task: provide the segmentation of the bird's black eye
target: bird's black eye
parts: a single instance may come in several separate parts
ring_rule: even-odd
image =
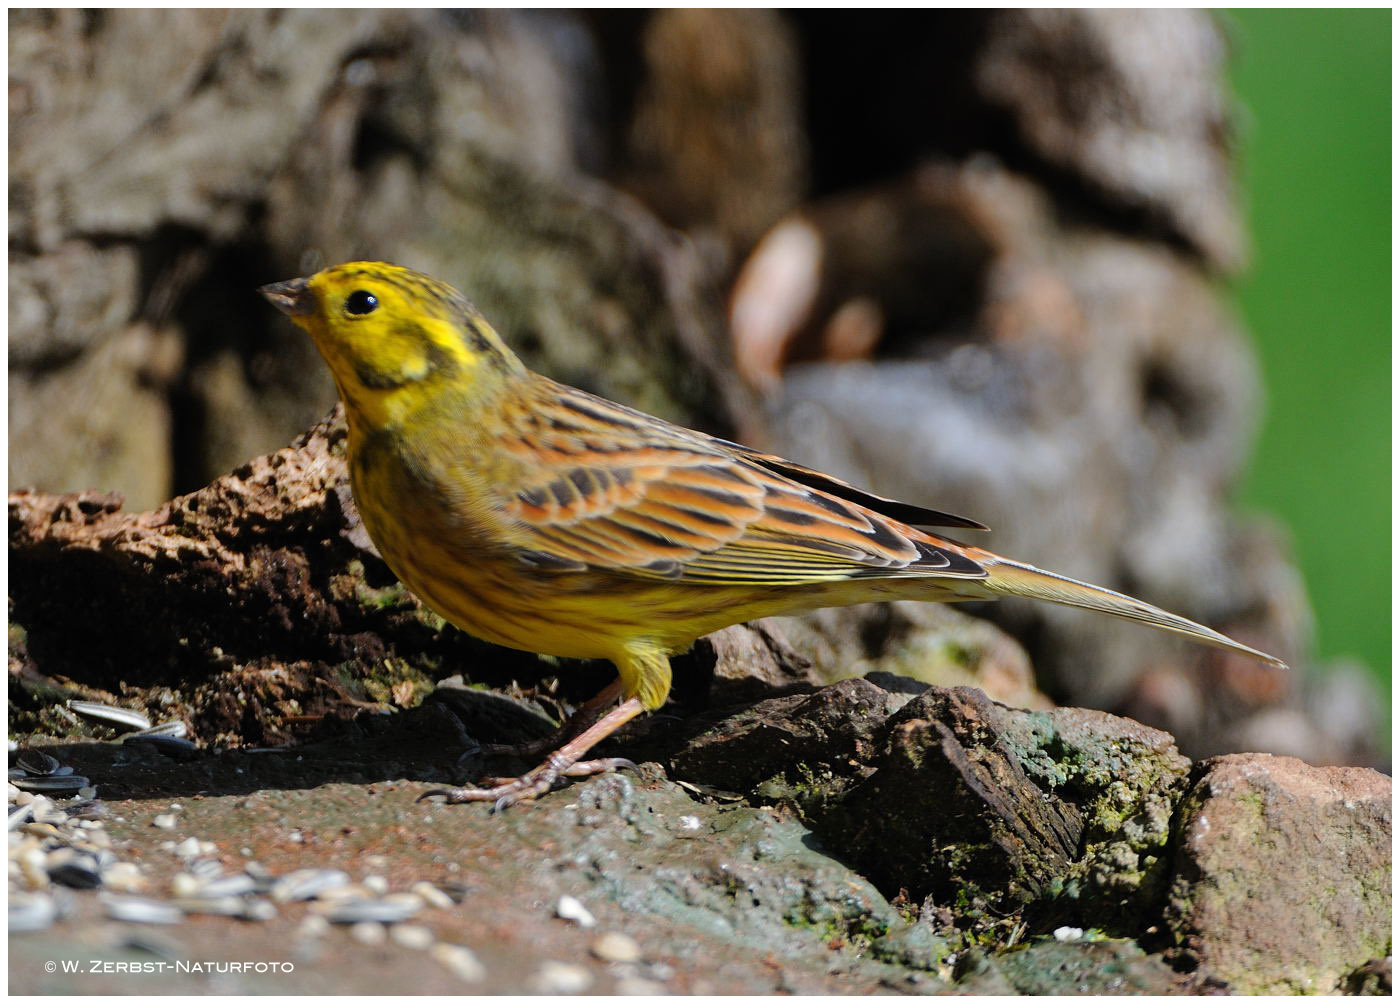
[[[366,290],[356,290],[350,294],[345,303],[345,308],[348,313],[355,315],[363,315],[371,313],[378,307],[379,302],[375,296]]]

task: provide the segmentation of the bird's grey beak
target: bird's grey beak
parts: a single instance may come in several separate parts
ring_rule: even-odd
[[[259,290],[274,306],[289,317],[294,317],[308,315],[314,312],[316,307],[315,298],[305,277],[264,285]]]

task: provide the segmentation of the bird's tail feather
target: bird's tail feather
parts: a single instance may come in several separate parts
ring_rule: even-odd
[[[1184,636],[1209,645],[1247,655],[1276,666],[1288,668],[1281,660],[1240,643],[1205,626],[1127,595],[1003,558],[984,560],[985,551],[976,558],[988,571],[988,577],[977,583],[991,594],[1026,597],[1100,612]]]

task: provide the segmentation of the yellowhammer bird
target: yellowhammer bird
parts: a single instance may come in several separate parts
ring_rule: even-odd
[[[589,749],[636,715],[662,706],[672,685],[669,659],[703,635],[739,621],[888,598],[951,601],[1026,596],[1104,612],[1283,666],[1279,661],[1198,624],[1133,598],[936,536],[916,527],[986,528],[971,520],[880,497],[820,472],[626,408],[529,371],[460,292],[423,274],[381,262],[334,266],[312,276],[262,287],[269,300],[310,334],[331,369],[348,418],[350,481],[364,524],[388,565],[429,607],[472,635],[506,646],[563,657],[611,659],[620,678],[575,714],[572,737],[537,768],[491,787],[447,790],[449,802],[488,800],[500,807],[547,792],[561,777],[595,772],[617,761],[579,762]]]

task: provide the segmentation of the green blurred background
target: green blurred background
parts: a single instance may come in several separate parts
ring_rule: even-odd
[[[1244,193],[1254,245],[1253,266],[1236,284],[1237,297],[1259,348],[1267,394],[1263,428],[1241,500],[1246,507],[1276,513],[1289,523],[1317,617],[1319,656],[1357,656],[1367,663],[1389,695],[1391,660],[1391,400],[1391,12],[1387,10],[1232,10],[1223,18],[1234,47],[1232,77],[1240,105]]]

